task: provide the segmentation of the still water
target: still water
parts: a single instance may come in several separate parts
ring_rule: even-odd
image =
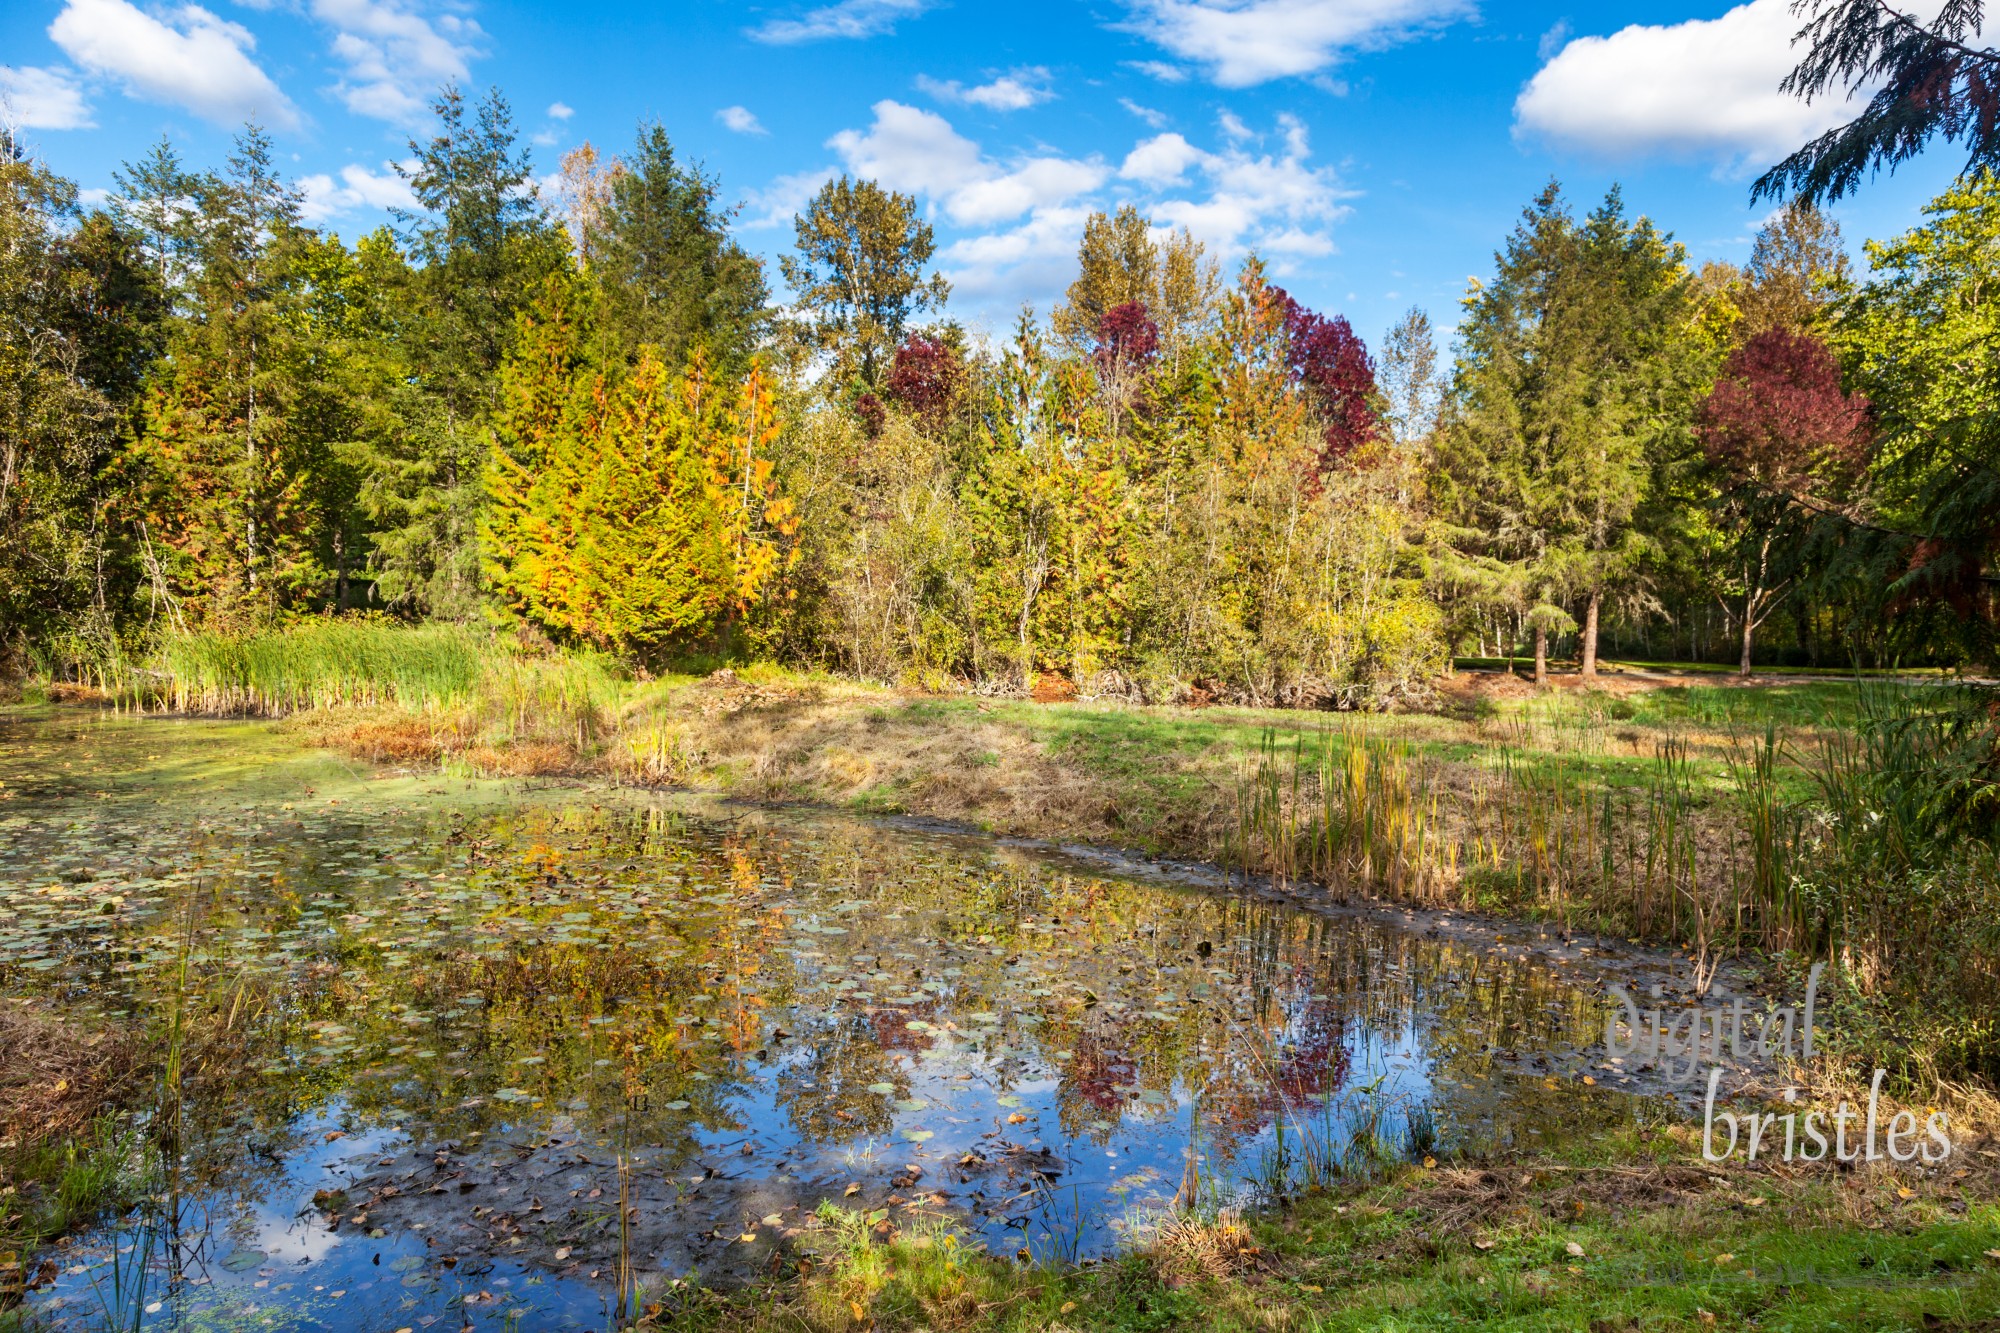
[[[607,787],[506,785],[375,771],[311,749],[271,725],[0,711],[0,994],[52,998],[77,1017],[142,1025],[165,1049],[177,1025],[182,1077],[133,1122],[169,1159],[153,1203],[56,1253],[57,1278],[28,1299],[56,1327],[435,1329],[604,1327],[622,1244],[645,1281],[745,1282],[788,1265],[800,1227],[827,1201],[908,1229],[948,1220],[997,1253],[1075,1260],[1112,1251],[1192,1185],[1212,1198],[1242,1193],[1305,1140],[1416,1154],[1563,1132],[1636,1114],[1636,1100],[1542,1072],[1594,1042],[1602,1007],[1520,956],[1245,894],[1120,876],[1063,856],[819,813],[761,810]]]

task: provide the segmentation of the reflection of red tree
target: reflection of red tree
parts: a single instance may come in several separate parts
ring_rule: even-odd
[[[1310,1000],[1291,1025],[1290,1039],[1280,1052],[1274,1085],[1269,1092],[1273,1111],[1282,1103],[1295,1108],[1309,1101],[1316,1101],[1341,1088],[1350,1072],[1351,1058],[1345,1043],[1346,1021],[1344,1012],[1324,997]]]
[[[913,1020],[935,1022],[937,1010],[935,1001],[906,1006],[874,1007],[865,1011],[864,1017],[874,1036],[877,1045],[883,1050],[898,1050],[916,1052],[927,1050],[935,1043],[929,1030],[911,1028],[907,1025]]]
[[[1102,1032],[1090,1031],[1079,1036],[1065,1071],[1062,1087],[1063,1099],[1081,1099],[1102,1112],[1117,1114],[1126,1099],[1126,1089],[1137,1080],[1137,1066],[1128,1054],[1106,1040]]]

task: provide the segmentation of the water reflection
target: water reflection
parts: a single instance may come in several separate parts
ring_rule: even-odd
[[[706,809],[633,792],[510,790],[357,774],[257,726],[14,717],[0,733],[0,987],[163,1028],[177,1010],[191,1033],[172,1198],[73,1254],[42,1308],[81,1319],[116,1303],[161,1326],[235,1317],[305,1328],[436,1318],[601,1323],[622,1238],[646,1273],[736,1281],[769,1271],[819,1202],[956,1218],[1003,1252],[1097,1253],[1187,1185],[1190,1152],[1203,1188],[1233,1190],[1267,1166],[1282,1127],[1344,1138],[1366,1124],[1393,1149],[1510,1138],[1628,1111],[1612,1096],[1522,1073],[1523,1064],[1592,1042],[1596,1007],[1525,961],[1251,898],[1126,881],[987,844],[794,814]]]

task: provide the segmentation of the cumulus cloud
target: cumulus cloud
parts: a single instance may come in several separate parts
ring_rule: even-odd
[[[1168,132],[1143,141],[1129,152],[1119,171],[1120,177],[1154,187],[1163,187],[1183,183],[1188,169],[1206,156],[1180,134]]]
[[[978,106],[995,111],[1011,111],[1024,109],[1053,98],[1055,93],[1049,88],[1050,72],[1042,66],[1015,70],[986,84],[967,87],[956,81],[941,81],[920,75],[916,81],[919,88],[940,100]]]
[[[1227,256],[1253,248],[1263,253],[1299,257],[1331,254],[1335,248],[1328,227],[1348,215],[1351,192],[1342,187],[1331,168],[1311,165],[1309,137],[1303,123],[1289,114],[1278,117],[1277,129],[1284,146],[1280,153],[1252,153],[1237,135],[1221,153],[1202,150],[1177,133],[1159,134],[1136,145],[1119,168],[1120,177],[1159,193],[1173,188],[1177,193],[1156,198],[1148,208],[1156,222],[1186,227]],[[1206,196],[1181,189],[1197,172],[1207,187]]]
[[[78,65],[92,73],[118,81],[131,96],[181,107],[212,122],[231,126],[253,117],[282,128],[296,127],[299,116],[290,101],[251,56],[256,41],[246,28],[222,19],[198,5],[186,5],[155,17],[122,0],[68,0],[49,27],[49,37]]]
[[[745,201],[745,220],[740,224],[747,229],[766,229],[789,226],[822,187],[835,173],[830,166],[777,177],[762,190],[752,191]]]
[[[1382,47],[1473,12],[1472,0],[1128,0],[1131,17],[1120,26],[1141,34],[1181,59],[1206,67],[1213,82],[1226,87],[1246,87],[1286,77],[1314,74],[1336,63],[1349,51]]]
[[[68,130],[93,127],[89,108],[80,89],[69,72],[53,68],[0,66],[0,123],[24,129]]]
[[[840,0],[835,4],[810,10],[793,19],[774,19],[746,31],[755,40],[775,44],[794,44],[831,39],[863,39],[890,32],[899,19],[918,16],[931,6],[932,0]]]
[[[427,97],[442,84],[467,80],[470,60],[478,55],[485,35],[475,21],[450,11],[428,16],[404,0],[311,0],[312,15],[335,30],[332,53],[345,67],[334,91],[353,113],[400,124],[421,118],[427,113]]]
[[[741,105],[733,105],[716,111],[716,119],[726,128],[736,133],[750,135],[767,135],[768,131],[761,123],[756,115]]]
[[[1667,25],[1631,25],[1607,37],[1588,36],[1568,41],[1522,90],[1515,104],[1516,135],[1535,135],[1598,154],[1620,157],[1655,153],[1710,158],[1732,170],[1770,162],[1853,115],[1854,107],[1828,98],[1809,104],[1777,89],[1799,58],[1790,45],[1799,25],[1789,0],[1751,0],[1718,17]]]
[[[940,114],[885,99],[872,107],[875,119],[867,131],[844,130],[828,141],[854,175],[875,179],[887,188],[924,195],[938,201],[951,221],[966,226],[989,225],[1084,194],[1100,186],[1110,173],[1102,162],[1042,155],[1026,157],[1004,164],[986,157],[976,143],[959,135]]]
[[[1332,228],[1349,214],[1352,196],[1330,166],[1315,164],[1304,122],[1286,113],[1257,131],[1237,121],[1232,130],[1213,129],[1214,147],[1168,130],[1139,139],[1116,164],[1031,148],[1016,153],[990,152],[937,112],[887,99],[874,104],[871,124],[834,134],[827,145],[847,172],[919,198],[941,230],[938,261],[964,308],[991,312],[1057,298],[1074,273],[1076,249],[1089,214],[1134,202],[1163,230],[1185,226],[1227,262],[1255,248],[1280,272],[1335,251]],[[751,227],[787,224],[833,171],[780,178],[750,200]]]
[[[301,214],[309,221],[318,222],[363,208],[417,211],[418,203],[407,182],[392,164],[385,164],[382,171],[371,171],[357,163],[343,167],[338,180],[326,174],[307,175],[299,183],[302,194]]]
[[[561,121],[567,121],[575,114],[574,109],[561,101],[556,101],[547,108],[546,115],[551,119]]]

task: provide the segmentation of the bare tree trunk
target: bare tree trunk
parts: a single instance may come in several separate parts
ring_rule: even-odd
[[[1597,655],[1601,594],[1599,590],[1593,589],[1588,600],[1582,638],[1580,672],[1584,678],[1595,678],[1597,674]]]
[[[1538,623],[1534,630],[1535,659],[1534,664],[1534,681],[1537,686],[1545,685],[1547,680],[1547,629]]]
[[[1739,676],[1746,678],[1752,674],[1752,648],[1754,631],[1756,622],[1752,617],[1746,603],[1746,612],[1742,624]]]

